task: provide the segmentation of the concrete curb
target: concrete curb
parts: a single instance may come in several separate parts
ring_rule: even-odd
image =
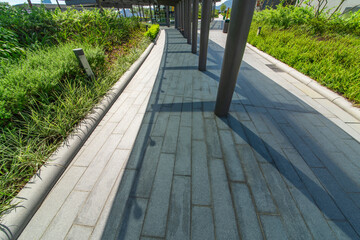
[[[293,68],[280,61],[264,52],[260,50],[248,43],[247,42],[247,47],[258,54],[266,59],[277,67],[290,75],[296,79],[309,87],[327,99],[332,102],[345,111],[360,121],[360,109],[353,106],[352,107],[352,103],[342,96],[321,85],[316,81],[305,75],[299,72]]]
[[[48,162],[42,166],[39,170],[30,180],[13,200],[11,203],[18,206],[9,210],[5,213],[1,219],[0,225],[1,229],[0,235],[0,239],[15,239],[19,237],[21,233],[53,187],[81,148],[87,139],[117,99],[136,73],[152,50],[161,32],[160,30],[157,38],[147,48],[135,62],[123,75],[119,80],[109,91],[103,99],[93,110],[79,125],[74,131],[62,144],[50,158]]]

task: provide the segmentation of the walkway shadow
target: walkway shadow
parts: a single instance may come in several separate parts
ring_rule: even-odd
[[[242,139],[242,144],[250,146],[257,159],[259,168],[264,172],[264,166],[273,166],[281,176],[288,189],[282,189],[291,193],[291,188],[299,191],[311,206],[315,206],[327,219],[317,219],[325,224],[320,226],[331,229],[339,236],[342,234],[351,239],[360,239],[360,210],[351,197],[351,193],[360,193],[360,181],[358,173],[360,169],[359,150],[354,148],[360,145],[338,127],[306,104],[278,85],[244,61],[241,68],[229,115],[220,121],[235,134],[234,138]],[[168,35],[176,35],[176,30],[166,30],[166,40],[161,64],[145,116],[106,224],[102,239],[122,239],[139,238],[141,233],[149,196],[153,183],[148,183],[144,186],[138,184],[144,184],[141,173],[151,163],[156,165],[152,167],[155,172],[158,159],[149,160],[153,150],[162,146],[162,139],[150,135],[161,112],[201,112],[216,120],[218,118],[213,115],[217,87],[220,73],[223,48],[212,41],[209,44],[209,63],[208,71],[200,72],[188,62],[177,62],[176,54],[186,54],[190,46],[180,47],[181,42],[174,42]],[[304,220],[306,226],[305,231],[312,231],[317,220],[310,221],[299,213],[299,218]],[[194,76],[193,83],[199,85],[190,87],[181,85],[181,81],[190,76]],[[296,228],[298,223],[283,220],[284,225]],[[166,97],[183,99],[181,102],[171,101],[167,104]],[[173,71],[179,71],[183,74],[179,76],[168,74]],[[294,158],[287,154],[288,150],[300,158]],[[137,195],[139,189],[149,194]],[[283,206],[278,205],[281,214]],[[290,201],[296,202],[295,195]],[[193,71],[193,75],[186,73]],[[348,153],[343,151],[353,151]]]

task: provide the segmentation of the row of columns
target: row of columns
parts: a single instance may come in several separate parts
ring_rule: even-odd
[[[232,8],[231,21],[229,27],[224,54],[215,109],[215,114],[218,116],[223,116],[227,115],[230,107],[231,101],[236,84],[241,63],[245,49],[252,18],[254,12],[256,0],[233,0]],[[181,31],[187,39],[187,42],[192,44],[192,53],[196,53],[197,49],[198,14],[198,0],[182,0],[175,5],[175,27]],[[202,0],[201,27],[200,37],[199,60],[198,70],[202,71],[206,71],[207,52],[212,8],[212,0]],[[192,3],[194,7],[190,7]],[[191,14],[191,9],[193,10],[192,15]]]
[[[197,53],[197,43],[198,21],[198,8],[199,0],[182,0],[176,4],[175,9],[175,28],[179,29],[187,40],[187,43],[192,44],[192,53]],[[206,71],[206,63],[208,43],[209,32],[211,16],[212,0],[203,0],[203,5],[202,9],[200,41],[199,60],[199,71]]]

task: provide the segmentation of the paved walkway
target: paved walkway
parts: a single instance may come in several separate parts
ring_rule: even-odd
[[[208,71],[202,72],[197,71],[198,56],[191,53],[191,48],[177,30],[167,28],[161,35],[157,45],[133,80],[89,139],[69,168],[54,188],[22,234],[20,239],[241,239],[360,239],[360,144],[355,138],[359,139],[359,122],[316,93],[298,83],[295,79],[273,67],[269,62],[250,50],[246,51],[234,95],[230,114],[225,118],[217,118],[213,113],[226,35],[217,30],[211,31],[208,56]]]

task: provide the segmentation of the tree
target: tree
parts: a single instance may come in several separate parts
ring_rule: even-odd
[[[223,3],[220,7],[221,14],[222,13],[226,10],[226,5],[224,4]]]

